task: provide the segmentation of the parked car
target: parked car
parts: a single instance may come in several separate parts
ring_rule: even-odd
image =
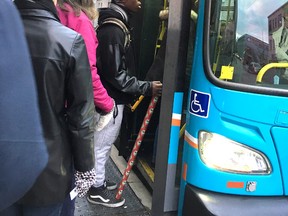
[[[251,62],[248,67],[248,72],[254,74],[258,74],[259,70],[260,72],[261,66],[259,63],[255,62]]]

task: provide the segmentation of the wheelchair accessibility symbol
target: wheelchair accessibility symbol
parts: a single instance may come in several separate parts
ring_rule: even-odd
[[[191,90],[190,97],[190,103],[189,112],[194,115],[205,118],[207,118],[209,113],[210,96],[211,95],[206,93],[193,90]]]

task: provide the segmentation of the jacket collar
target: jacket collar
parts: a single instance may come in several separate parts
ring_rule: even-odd
[[[60,22],[60,20],[48,11],[40,9],[21,9],[19,10],[22,17],[29,16],[40,17],[56,20],[54,21]]]

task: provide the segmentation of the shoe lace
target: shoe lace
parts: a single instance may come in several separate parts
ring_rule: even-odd
[[[104,189],[103,192],[106,197],[111,200],[115,200],[116,198],[115,194],[112,192],[106,189]]]
[[[105,180],[103,184],[104,188],[107,188],[107,181]]]

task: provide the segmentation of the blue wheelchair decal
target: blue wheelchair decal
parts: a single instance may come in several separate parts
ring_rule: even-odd
[[[202,92],[197,91],[192,89],[190,95],[190,101],[189,112],[194,115],[205,118],[207,118],[209,114],[210,96],[210,94]]]

